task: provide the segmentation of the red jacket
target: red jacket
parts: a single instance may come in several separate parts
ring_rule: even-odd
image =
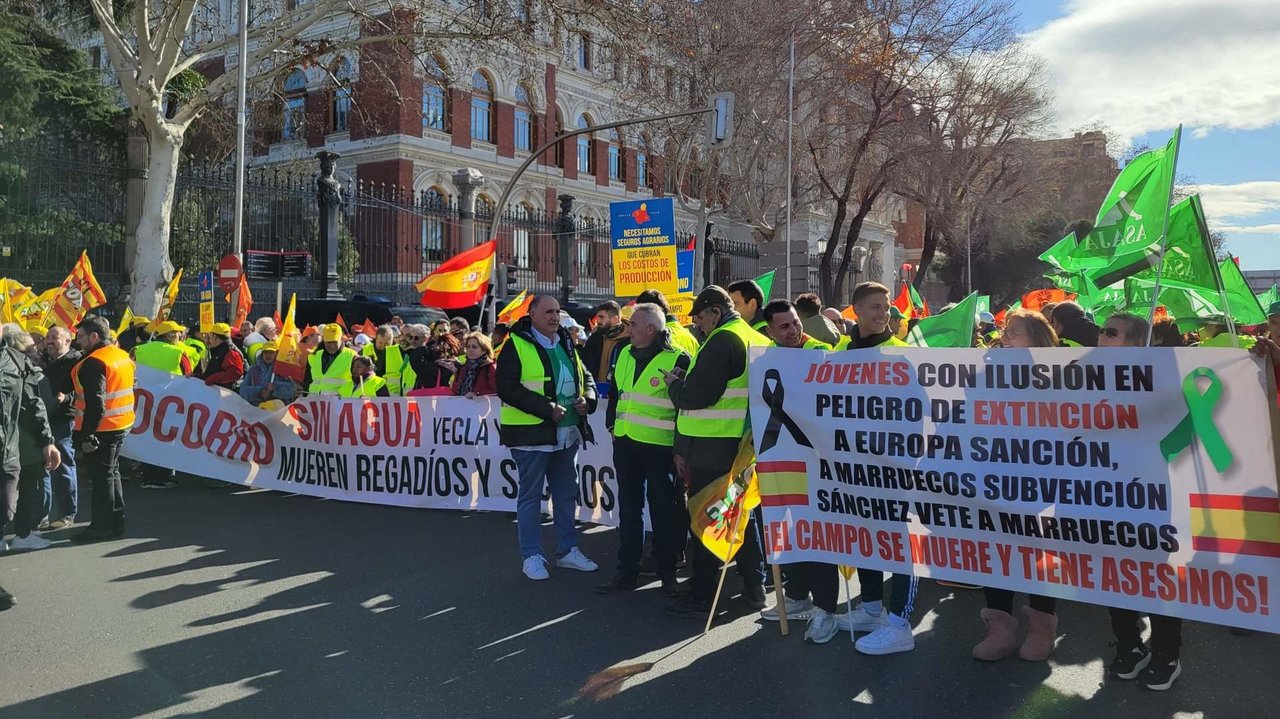
[[[472,391],[476,396],[497,395],[496,380],[496,362],[490,361],[479,367]],[[465,365],[460,365],[454,376],[451,386],[454,395],[460,395],[459,387],[465,371]]]
[[[204,380],[206,385],[223,387],[234,390],[245,373],[244,359],[240,351],[228,340],[218,347],[210,349],[206,368],[204,372],[195,375]]]

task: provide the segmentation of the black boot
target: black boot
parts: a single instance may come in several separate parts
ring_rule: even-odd
[[[16,599],[13,595],[4,590],[3,587],[0,587],[0,611],[9,609],[15,605]]]
[[[594,591],[598,594],[612,594],[636,590],[639,582],[635,576],[622,574],[616,574],[609,582],[597,586]]]

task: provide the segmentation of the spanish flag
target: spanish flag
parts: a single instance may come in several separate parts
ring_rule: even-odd
[[[88,311],[106,303],[106,296],[94,275],[87,251],[83,251],[68,278],[62,283],[50,309],[54,324],[68,328],[75,327]]]
[[[491,279],[497,240],[491,240],[456,256],[445,262],[415,285],[415,289],[422,293],[421,304],[442,309],[461,309],[477,304],[483,299]]]
[[[892,303],[892,306],[897,308],[903,316],[903,321],[909,321],[913,316],[913,303],[908,283],[903,283],[898,296]]]
[[[732,558],[744,543],[750,512],[762,502],[755,471],[755,455],[750,435],[743,437],[730,471],[705,487],[689,499],[688,506],[692,531],[713,554],[723,561]]]
[[[810,502],[807,479],[808,475],[806,463],[802,461],[771,461],[757,463],[760,484],[761,502],[764,506],[808,506]]]
[[[1194,551],[1234,555],[1262,556],[1280,558],[1280,500],[1275,497],[1193,493],[1189,495],[1192,544]]]

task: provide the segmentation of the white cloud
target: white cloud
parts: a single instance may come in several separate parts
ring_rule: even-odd
[[[1229,219],[1236,220],[1239,226],[1239,220],[1280,211],[1280,181],[1253,181],[1233,184],[1204,184],[1194,188],[1201,195],[1206,215],[1220,220]]]
[[[1223,225],[1215,228],[1225,233],[1234,234],[1260,234],[1267,235],[1269,234],[1280,235],[1280,222],[1273,224],[1268,224],[1248,226]]]
[[[1075,0],[1067,5],[1065,15],[1025,37],[1031,48],[1045,58],[1055,89],[1059,131],[1100,121],[1113,130],[1121,144],[1139,134],[1185,124],[1197,138],[1215,129],[1259,129],[1280,123],[1280,2],[1274,0]]]

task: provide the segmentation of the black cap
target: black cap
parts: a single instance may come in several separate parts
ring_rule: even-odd
[[[690,313],[692,315],[696,315],[709,307],[727,305],[732,306],[732,301],[728,293],[722,288],[716,285],[709,285],[702,290],[694,301]]]

